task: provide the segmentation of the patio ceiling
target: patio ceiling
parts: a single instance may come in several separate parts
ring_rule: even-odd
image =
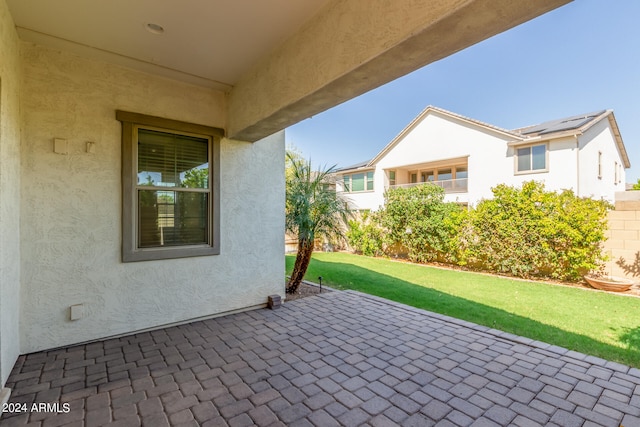
[[[226,135],[234,139],[256,141],[388,82],[569,2],[571,0],[539,0],[523,2],[508,0],[450,0],[375,2],[368,0],[271,0],[267,1],[203,0],[139,0],[132,2],[125,0],[94,1],[74,0],[6,0],[21,39],[177,80],[228,92]]]
[[[229,91],[251,66],[293,34],[329,0],[307,0],[303,1],[275,0],[264,1],[208,0],[135,0],[88,1],[84,0],[7,0],[21,39],[140,70],[199,85]],[[153,24],[161,26],[165,31],[161,33]]]

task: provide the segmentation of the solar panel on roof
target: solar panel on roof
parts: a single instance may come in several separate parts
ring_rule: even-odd
[[[570,117],[562,119],[545,122],[527,129],[522,132],[523,135],[540,134],[540,135],[569,130],[578,129],[605,112],[603,109],[602,111]]]
[[[355,169],[367,166],[370,161],[371,160],[367,160],[367,161],[360,162],[360,163],[344,167],[338,168],[334,171],[336,172],[339,172],[344,170],[348,170]]]

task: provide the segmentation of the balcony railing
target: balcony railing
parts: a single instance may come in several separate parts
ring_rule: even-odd
[[[455,179],[422,182],[417,183],[401,184],[397,185],[389,186],[389,189],[402,188],[407,188],[419,185],[430,184],[439,186],[444,189],[446,193],[467,192],[468,178],[461,178]]]

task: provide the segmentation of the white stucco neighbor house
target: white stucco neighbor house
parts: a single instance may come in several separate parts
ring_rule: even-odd
[[[336,191],[346,196],[355,210],[375,210],[384,204],[384,194],[387,189],[433,183],[445,189],[445,200],[472,206],[484,198],[492,197],[491,188],[501,183],[518,186],[527,181],[534,180],[543,182],[548,190],[572,189],[578,196],[598,198],[614,201],[615,193],[625,189],[625,169],[630,167],[630,162],[612,110],[606,110],[561,119],[513,130],[506,130],[429,105],[379,153],[372,160],[337,170]]]
[[[82,1],[74,0],[0,0],[0,402],[9,394],[2,389],[19,355],[264,306],[270,294],[284,295],[284,128],[561,5],[569,0],[538,0],[526,3],[495,0],[489,9],[484,1],[444,2],[329,0],[242,2],[139,0]]]

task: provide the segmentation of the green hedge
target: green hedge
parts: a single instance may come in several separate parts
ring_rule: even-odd
[[[349,228],[346,234],[347,240],[352,248],[356,249],[357,252],[367,256],[381,256],[385,255],[385,251],[383,241],[383,230],[378,226],[375,216],[371,217],[368,213],[364,213],[360,220],[352,220],[348,222]]]
[[[576,197],[572,191],[555,192],[545,191],[543,184],[532,181],[524,183],[521,188],[499,185],[493,189],[494,198],[481,201],[475,208],[465,209],[454,203],[444,202],[443,188],[430,184],[390,190],[385,194],[385,207],[366,218],[366,222],[352,222],[348,236],[351,247],[367,255],[406,255],[410,260],[420,262],[437,261],[526,278],[537,277],[577,281],[587,272],[600,269],[603,263],[602,244],[605,238],[607,210],[611,207],[607,202]]]
[[[381,234],[385,239],[384,246],[390,248],[399,246],[405,249],[407,257],[412,261],[423,262],[434,261],[451,262],[456,260],[454,241],[458,228],[456,219],[461,210],[458,205],[444,202],[444,191],[441,187],[434,185],[421,185],[412,187],[395,189],[387,192],[385,196],[385,209],[378,214],[379,224],[385,232]]]

